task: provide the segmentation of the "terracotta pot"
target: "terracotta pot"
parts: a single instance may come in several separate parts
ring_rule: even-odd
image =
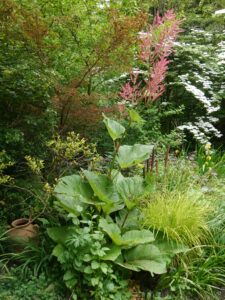
[[[21,218],[23,219],[18,219],[12,222],[11,226],[7,226],[7,229],[12,229],[7,234],[13,246],[13,250],[17,252],[20,251],[24,250],[24,246],[20,243],[25,243],[31,241],[35,242],[37,245],[39,241],[38,234],[38,229],[39,227],[36,223],[35,225],[31,224],[30,220],[25,218]]]

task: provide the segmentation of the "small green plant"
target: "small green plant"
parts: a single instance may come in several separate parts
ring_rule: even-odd
[[[224,177],[225,171],[224,162],[225,158],[225,154],[222,151],[213,149],[210,143],[207,143],[206,145],[199,148],[196,152],[195,159],[198,166],[198,171],[202,174],[208,173],[215,176]]]
[[[44,273],[49,279],[52,275],[54,278],[54,273],[59,273],[59,265],[56,260],[54,256],[52,256],[52,251],[54,247],[54,243],[53,242],[46,233],[39,232],[39,243],[37,244],[31,241],[28,242],[24,241],[19,243],[22,245],[23,249],[22,251],[16,253],[12,253],[6,254],[6,256],[10,262],[20,262],[17,268],[25,278],[32,268],[32,273],[36,278],[40,273]]]
[[[225,283],[225,266],[224,268],[225,252],[223,248],[216,252],[215,253],[216,247],[212,247],[208,246],[200,255],[200,256],[194,259],[187,265],[185,267],[181,265],[177,268],[172,268],[168,274],[162,276],[158,284],[158,289],[164,290],[169,287],[170,293],[180,299],[189,299],[194,296],[198,299],[214,299],[219,300],[219,295],[220,287],[224,287]]]

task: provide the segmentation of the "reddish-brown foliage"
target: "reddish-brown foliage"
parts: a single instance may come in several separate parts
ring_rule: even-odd
[[[89,95],[86,93],[79,93],[77,89],[71,86],[65,88],[58,86],[55,90],[56,92],[54,98],[53,98],[56,108],[59,113],[60,118],[59,123],[59,130],[62,132],[70,131],[72,129],[76,128],[76,131],[79,131],[83,136],[87,136],[87,133],[96,133],[102,119],[102,113],[107,113],[115,111],[116,107],[112,108],[108,107],[100,107],[98,104],[100,95],[96,93],[92,93]]]
[[[106,113],[108,112],[119,111],[117,106],[112,108],[99,106],[100,95],[95,92],[95,87],[93,87],[93,82],[96,76],[102,77],[105,72],[121,71],[130,70],[131,67],[130,62],[134,55],[132,52],[136,43],[139,39],[138,33],[143,27],[146,21],[146,15],[139,13],[133,17],[122,16],[118,11],[110,8],[108,15],[109,21],[108,25],[104,28],[101,36],[97,40],[89,41],[93,48],[89,50],[90,55],[85,56],[81,55],[83,62],[83,71],[80,71],[79,78],[74,78],[68,87],[57,86],[55,95],[53,99],[60,115],[59,130],[71,130],[75,128],[84,134],[95,131],[102,119],[102,112]],[[68,26],[75,43],[80,43],[77,39],[76,34],[73,30],[77,30],[67,17],[62,16],[61,22]]]
[[[31,46],[39,49],[44,47],[44,39],[48,33],[49,27],[44,21],[39,10],[35,9],[29,10],[21,6],[12,0],[0,0],[0,24],[2,33],[5,34],[6,38],[20,41],[24,42],[26,47]]]

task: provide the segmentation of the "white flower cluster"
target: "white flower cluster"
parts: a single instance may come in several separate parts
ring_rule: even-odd
[[[190,84],[188,80],[188,74],[187,74],[179,76],[179,77],[184,86],[185,86],[186,90],[194,95],[196,99],[203,103],[204,106],[207,111],[207,113],[208,115],[220,109],[220,107],[219,105],[215,106],[215,104],[219,104],[217,99],[213,96],[211,99],[206,97],[203,91],[199,89],[195,86]],[[203,87],[207,86],[208,87],[209,82],[205,81],[202,81],[203,85]],[[199,78],[201,77],[199,76],[198,76]],[[198,80],[195,81],[198,82]],[[202,79],[204,80],[203,77]]]
[[[217,52],[217,56],[219,60],[218,64],[220,65],[224,65],[225,63],[225,41],[220,41],[222,42],[218,43],[218,50],[215,52]]]
[[[178,127],[181,130],[187,130],[193,134],[196,140],[203,144],[209,141],[210,137],[214,136],[219,138],[223,135],[212,125],[218,121],[218,118],[212,115],[220,109],[220,104],[219,95],[224,95],[225,91],[225,83],[222,79],[224,75],[225,53],[225,41],[222,41],[215,46],[210,42],[213,37],[212,33],[197,29],[192,29],[190,39],[182,43],[177,43],[178,51],[184,52],[188,59],[190,67],[186,74],[180,75],[178,76],[180,80],[180,84],[184,86],[187,92],[189,92],[198,101],[202,104],[205,110],[205,114],[202,116],[196,116],[195,112],[193,112],[193,121],[188,122]],[[205,45],[198,42],[201,39],[205,41]],[[184,62],[185,65],[188,62]]]
[[[210,123],[206,120],[205,122],[203,119],[199,118],[199,121],[193,122],[194,123],[188,122],[187,124],[180,126],[178,126],[178,129],[182,130],[182,131],[186,129],[187,130],[193,134],[196,140],[202,144],[209,142],[209,134],[213,135],[219,138],[222,137],[222,134]]]

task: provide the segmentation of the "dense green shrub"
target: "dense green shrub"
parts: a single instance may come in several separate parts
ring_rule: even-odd
[[[54,284],[54,283],[50,284],[50,283],[43,273],[38,276],[33,276],[31,270],[27,273],[26,277],[21,277],[20,271],[11,267],[10,273],[6,276],[1,279],[0,294],[0,298],[3,300],[22,300],[20,299],[28,300],[32,299],[37,300],[65,300],[65,291],[59,285],[59,283]]]

